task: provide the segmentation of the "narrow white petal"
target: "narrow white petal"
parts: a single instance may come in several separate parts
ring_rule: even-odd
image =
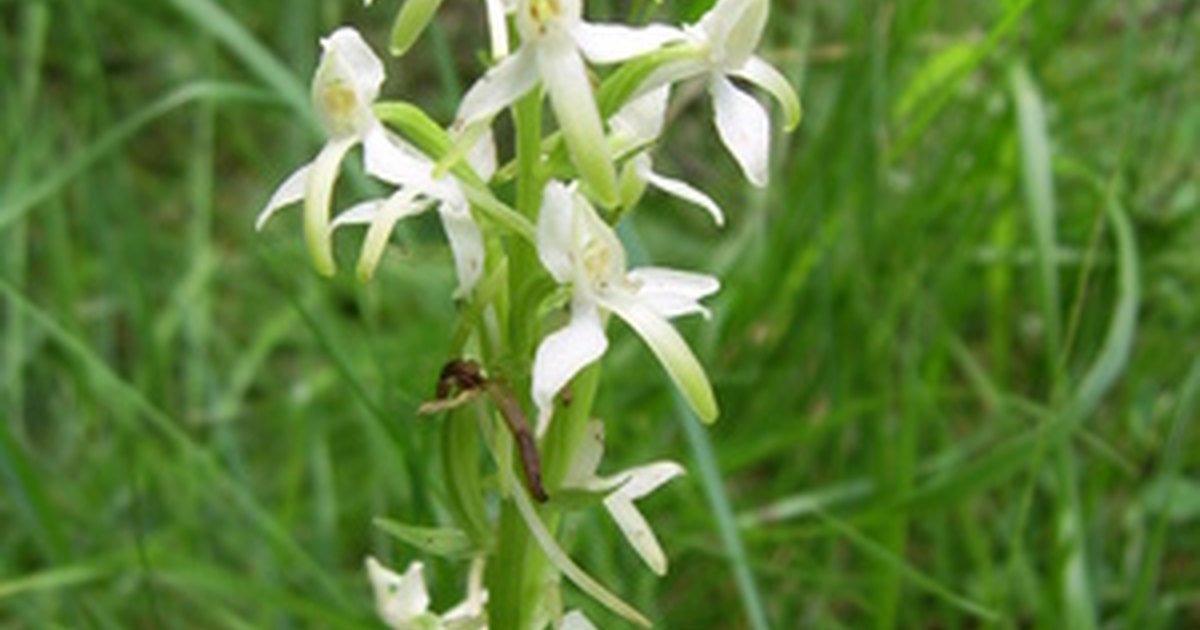
[[[549,409],[553,403],[553,397],[581,370],[598,359],[606,349],[608,344],[598,311],[593,303],[577,296],[571,307],[571,318],[568,325],[545,337],[536,351],[532,377],[532,397],[539,409]]]
[[[603,503],[626,539],[636,552],[656,575],[665,575],[667,568],[667,560],[663,551],[649,524],[628,498],[615,493],[604,499]]]
[[[680,464],[672,461],[660,461],[630,469],[623,474],[627,479],[613,494],[622,496],[630,500],[636,500],[646,496],[664,484],[677,477],[684,475],[686,471]]]
[[[528,46],[523,46],[514,54],[505,58],[483,75],[465,94],[459,108],[454,126],[459,129],[491,120],[499,112],[525,94],[536,85],[539,76],[535,52]]]
[[[410,623],[427,611],[430,601],[423,576],[423,565],[419,562],[411,563],[403,575],[398,574],[382,565],[373,557],[367,557],[366,566],[375,597],[377,613],[388,626],[394,628],[408,628]]]
[[[582,612],[576,610],[568,613],[564,616],[558,630],[598,630]]]
[[[642,267],[630,271],[628,276],[637,288],[635,292],[635,299],[648,307],[664,318],[670,318],[695,313],[708,317],[710,311],[697,301],[714,293],[720,289],[719,281],[711,276],[658,267]]]
[[[410,189],[401,189],[378,206],[363,243],[356,271],[360,280],[365,282],[371,278],[385,249],[395,224],[401,219],[423,212],[431,202],[426,199],[418,198],[418,192]]]
[[[602,65],[623,61],[655,50],[667,44],[686,39],[685,33],[678,28],[660,24],[653,24],[642,27],[635,27],[613,24],[599,24],[579,22],[572,29],[572,35],[582,54],[591,62]]]
[[[666,177],[656,173],[647,168],[641,173],[645,180],[651,185],[669,194],[700,207],[707,211],[717,226],[724,226],[724,217],[720,208],[713,199],[703,192],[680,180]]]
[[[670,89],[670,85],[665,85],[631,100],[622,107],[609,121],[612,132],[621,136],[624,141],[630,145],[643,144],[657,139],[661,134],[664,124]]]
[[[331,224],[331,229],[335,230],[338,228],[349,225],[361,225],[370,223],[376,218],[379,208],[385,200],[384,198],[377,198],[358,203],[343,211],[334,218]]]
[[[311,169],[311,164],[306,164],[288,176],[274,192],[265,207],[256,218],[255,225],[255,230],[261,230],[269,219],[280,209],[304,198]]]
[[[335,270],[329,227],[330,203],[334,185],[340,169],[340,164],[348,150],[358,141],[354,138],[330,139],[312,163],[305,194],[305,235],[310,256],[317,271],[323,275],[332,275]]]
[[[467,206],[448,203],[442,203],[437,208],[454,258],[458,285],[453,297],[460,298],[470,293],[482,275],[484,262],[484,246],[482,234],[471,216]]]
[[[568,283],[573,273],[572,255],[574,215],[574,204],[572,193],[560,182],[550,180],[545,187],[538,219],[537,232],[537,250],[541,262],[556,280],[561,283]]]
[[[499,60],[508,56],[510,51],[506,14],[507,10],[502,0],[485,0],[489,36],[491,45],[491,52],[493,60]]]
[[[712,9],[701,18],[697,25],[712,47],[714,57],[723,65],[741,65],[753,52],[757,47],[767,21],[769,2],[765,0],[719,0]]]
[[[759,102],[733,85],[729,80],[719,75],[714,75],[710,85],[715,111],[715,120],[720,138],[738,163],[748,180],[754,185],[760,187],[765,186],[767,181],[769,150],[769,120],[767,112]]]
[[[759,57],[753,56],[740,68],[730,71],[731,75],[742,78],[762,88],[770,93],[780,105],[784,112],[785,128],[790,131],[799,124],[802,113],[801,107],[797,94],[786,78],[775,68]]]
[[[617,314],[643,339],[700,419],[707,424],[715,421],[718,415],[718,408],[709,382],[703,368],[684,340],[665,318],[648,305],[644,304],[635,297],[611,290],[601,297],[601,304]]]
[[[432,181],[431,174],[434,167],[433,162],[397,136],[386,131],[381,124],[377,124],[363,138],[364,169],[368,174],[381,180],[399,186],[415,186],[423,188],[429,188]]]
[[[555,115],[564,137],[572,161],[579,172],[581,178],[604,205],[611,206],[617,202],[616,175],[591,86],[583,62],[570,39],[564,33],[550,32],[540,40],[537,47],[538,65]]]

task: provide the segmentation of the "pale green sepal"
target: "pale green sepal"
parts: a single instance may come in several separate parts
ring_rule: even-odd
[[[372,522],[378,529],[395,538],[424,552],[441,557],[456,560],[472,558],[480,551],[465,532],[457,528],[449,527],[434,528],[409,525],[377,516]]]
[[[344,156],[357,142],[357,138],[349,138],[332,139],[324,146],[312,164],[305,197],[305,218],[304,223],[306,242],[315,269],[322,275],[332,276],[336,269],[332,249],[330,219],[330,204],[334,185]]]
[[[719,417],[719,410],[709,381],[703,368],[684,340],[667,320],[636,300],[610,294],[605,296],[604,305],[618,315],[644,340],[697,415],[705,423],[712,423]]]
[[[396,57],[404,55],[423,32],[440,6],[443,0],[406,0],[394,22],[390,37],[390,53]]]
[[[797,94],[785,77],[775,68],[759,57],[755,56],[749,59],[745,65],[730,74],[744,79],[766,90],[779,104],[783,110],[785,130],[790,132],[796,128],[800,122],[802,115],[802,108]]]
[[[632,99],[657,87],[704,73],[706,68],[702,50],[692,43],[670,45],[625,63],[602,82],[597,94],[597,101],[601,114],[607,118],[613,115]]]

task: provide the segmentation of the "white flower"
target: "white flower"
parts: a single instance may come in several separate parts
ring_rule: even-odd
[[[670,87],[665,85],[631,100],[609,119],[614,154],[620,155],[632,150],[637,152],[626,161],[621,179],[621,193],[622,207],[632,207],[640,197],[647,184],[706,210],[718,226],[724,225],[724,217],[720,207],[707,195],[684,181],[667,177],[653,171],[648,146],[657,140],[662,131]]]
[[[334,228],[355,224],[370,224],[358,261],[357,274],[364,281],[369,279],[380,259],[392,230],[399,220],[425,211],[435,205],[447,236],[455,262],[458,284],[455,297],[466,296],[475,285],[483,272],[484,254],[483,236],[471,215],[469,205],[461,188],[451,174],[435,177],[436,165],[429,159],[394,135],[386,132],[381,141],[384,145],[375,147],[366,155],[366,170],[380,179],[398,186],[398,190],[387,198],[364,201],[339,214],[332,224]],[[479,175],[486,181],[496,166],[490,134],[483,137],[469,159]]]
[[[658,575],[665,575],[667,568],[667,559],[649,524],[635,506],[634,501],[647,495],[672,479],[685,473],[683,467],[672,461],[662,461],[640,466],[606,477],[599,477],[596,472],[604,450],[604,435],[602,422],[595,421],[588,423],[588,434],[578,451],[564,481],[564,487],[581,489],[593,492],[607,493],[602,502],[626,539],[647,565]]]
[[[614,231],[603,222],[583,196],[552,180],[546,187],[539,216],[537,241],[540,260],[558,282],[572,286],[570,323],[545,337],[536,352],[532,378],[532,397],[539,410],[539,433],[545,430],[553,409],[553,398],[561,388],[583,368],[598,359],[607,347],[603,321],[609,311],[623,319],[646,343],[702,420],[715,421],[718,409],[706,374],[689,347],[667,320],[682,315],[697,313],[707,316],[709,311],[697,301],[717,291],[720,283],[710,276],[654,267],[638,268],[626,273],[625,253]]]
[[[465,600],[441,615],[429,612],[430,599],[423,576],[423,563],[412,562],[402,576],[382,565],[373,557],[367,557],[366,566],[375,597],[377,613],[387,626],[395,630],[486,630],[486,617],[484,609],[488,594],[482,588],[481,564],[476,562],[468,582],[468,593]]]
[[[639,88],[643,92],[695,76],[707,75],[719,136],[751,183],[760,187],[766,185],[769,153],[769,117],[764,107],[753,97],[736,87],[728,77],[743,79],[768,91],[780,104],[784,111],[786,128],[791,129],[799,122],[801,110],[797,96],[784,76],[767,62],[754,54],[766,25],[769,4],[767,0],[720,0],[696,24],[685,27],[683,31],[696,51],[695,55],[667,63],[653,73]]]
[[[685,35],[677,29],[659,25],[637,28],[615,25],[586,23],[582,18],[582,0],[519,0],[515,21],[522,40],[519,49],[489,70],[465,95],[459,109],[455,125],[469,139],[476,128],[488,125],[495,115],[534,88],[540,81],[545,87],[572,160],[590,191],[608,206],[618,202],[615,170],[605,143],[602,123],[581,55],[598,64],[613,63],[654,50],[666,43],[682,39]]]
[[[388,144],[383,126],[370,110],[384,79],[384,66],[355,29],[342,27],[320,41],[324,51],[312,82],[312,100],[318,118],[328,137],[328,141],[314,160],[295,171],[278,187],[256,220],[256,229],[260,229],[282,207],[303,200],[305,209],[304,225],[307,245],[318,273],[330,276],[335,270],[330,235],[330,200],[341,162],[348,151],[359,143],[364,143],[364,157],[368,165],[381,160],[374,153]]]

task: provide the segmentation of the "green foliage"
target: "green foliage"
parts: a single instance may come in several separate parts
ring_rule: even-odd
[[[792,137],[779,135],[767,192],[747,189],[714,138],[699,89],[680,89],[658,168],[688,174],[726,207],[729,223],[719,241],[705,218],[652,191],[622,236],[634,257],[641,244],[669,263],[720,275],[713,325],[681,324],[713,379],[723,422],[710,426],[675,421],[685,414],[646,348],[617,326],[598,404],[616,463],[676,457],[692,471],[642,504],[672,562],[666,580],[653,577],[602,513],[568,523],[578,564],[665,628],[1190,627],[1200,623],[1200,537],[1195,535],[1200,468],[1194,428],[1200,385],[1200,91],[1196,2],[849,2],[773,3],[766,56],[800,86],[806,118]],[[451,264],[434,219],[403,226],[372,285],[309,275],[294,213],[256,235],[251,223],[277,181],[318,147],[305,95],[319,35],[353,21],[383,50],[399,5],[395,1],[250,3],[191,0],[114,2],[0,1],[0,423],[0,627],[376,628],[362,562],[368,551],[398,566],[427,549],[454,554],[471,533],[442,529],[459,501],[441,460],[442,420],[416,416],[454,344]],[[389,79],[444,126],[463,77],[477,76],[484,23],[480,3],[448,2]],[[426,558],[437,603],[456,601],[462,581],[453,564]],[[633,16],[696,17],[708,2],[632,3]],[[444,143],[429,125],[395,103],[387,112]],[[572,599],[604,628],[615,619],[579,595]],[[337,207],[373,185],[351,176]],[[602,17],[631,6],[594,0],[587,10]],[[520,233],[531,228],[498,210],[490,218]],[[336,254],[349,261],[357,236],[343,236]],[[629,77],[604,83],[615,103]]]

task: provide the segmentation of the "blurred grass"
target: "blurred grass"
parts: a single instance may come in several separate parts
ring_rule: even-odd
[[[577,521],[574,548],[580,563],[667,628],[941,628],[1192,627],[1200,625],[1200,467],[1193,428],[1200,375],[1200,96],[1195,1],[811,2],[774,4],[765,54],[801,87],[807,117],[795,136],[776,140],[772,187],[748,191],[713,140],[705,100],[694,86],[678,90],[659,168],[694,178],[726,206],[731,225],[718,235],[699,214],[653,194],[626,234],[658,262],[718,272],[725,281],[710,324],[683,324],[714,376],[724,419],[693,436],[647,352],[618,326],[598,407],[608,424],[612,468],[671,456],[693,472],[645,503],[673,563],[665,581],[644,570],[602,514]],[[256,235],[250,224],[275,183],[317,151],[304,96],[320,36],[339,23],[358,24],[382,51],[395,3],[314,2],[0,0],[0,511],[0,628],[375,627],[361,561],[369,550],[400,564],[414,556],[371,527],[374,516],[432,525],[446,518],[435,425],[415,418],[451,342],[450,264],[435,223],[420,220],[401,236],[373,285],[320,281],[308,270],[294,213]],[[392,71],[387,92],[423,103],[438,120],[450,119],[455,95],[477,72],[483,19],[468,3],[446,3],[440,21]],[[429,566],[438,604],[456,601],[462,568],[436,561]],[[705,10],[701,2],[668,3],[661,11],[690,19]],[[617,15],[626,5],[592,2],[594,15]],[[606,628],[614,620],[576,598]],[[350,177],[346,199],[368,183]]]

